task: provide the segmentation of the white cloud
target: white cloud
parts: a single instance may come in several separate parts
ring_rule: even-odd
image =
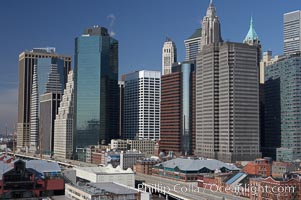
[[[110,22],[109,25],[109,33],[111,37],[113,37],[117,34],[113,31],[113,28],[116,18],[114,14],[109,14],[107,17]]]

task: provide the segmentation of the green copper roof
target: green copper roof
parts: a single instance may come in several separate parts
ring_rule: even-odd
[[[245,37],[244,42],[250,41],[259,40],[259,38],[257,34],[253,25],[253,19],[251,16],[250,26],[247,36]]]
[[[195,30],[195,31],[187,40],[196,38],[201,37],[202,31],[202,29],[200,28],[198,29]]]

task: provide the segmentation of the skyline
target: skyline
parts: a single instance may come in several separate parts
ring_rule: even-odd
[[[0,75],[1,82],[0,87],[0,133],[5,133],[6,123],[10,131],[17,118],[18,56],[22,51],[38,47],[52,46],[56,47],[57,53],[74,56],[74,44],[75,37],[80,36],[85,28],[90,27],[97,24],[108,28],[115,33],[115,37],[119,42],[119,75],[141,69],[161,71],[161,49],[167,35],[176,43],[178,51],[178,61],[184,61],[185,57],[184,40],[188,38],[197,28],[201,27],[200,22],[205,14],[210,0],[198,1],[168,0],[158,3],[135,0],[131,1],[132,7],[124,9],[129,3],[116,0],[108,2],[101,2],[93,0],[88,3],[84,2],[61,1],[41,2],[34,0],[29,2],[25,2],[3,1],[0,10],[1,19],[0,24],[4,29],[2,33],[0,53],[2,73]],[[255,28],[261,41],[263,51],[271,50],[276,54],[283,54],[283,14],[289,12],[301,9],[301,2],[293,1],[288,4],[279,0],[273,2],[273,8],[271,12],[271,3],[267,0],[263,2],[259,0],[244,2],[237,0],[227,1],[213,0],[221,23],[222,38],[226,41],[242,42],[249,28],[250,17],[253,16]],[[231,23],[234,18],[237,23]],[[145,17],[136,17],[141,15]]]

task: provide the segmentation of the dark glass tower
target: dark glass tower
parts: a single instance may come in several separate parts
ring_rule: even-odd
[[[75,150],[79,148],[84,148],[89,145],[94,145],[99,143],[104,144],[108,143],[112,138],[118,138],[119,105],[118,102],[119,97],[118,78],[118,41],[111,37],[108,33],[107,29],[102,27],[95,26],[85,30],[83,35],[76,38],[75,43],[75,129],[74,146]]]

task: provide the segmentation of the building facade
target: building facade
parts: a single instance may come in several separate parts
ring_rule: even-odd
[[[298,115],[301,111],[300,99],[301,97],[299,90],[301,71],[301,55],[292,55],[290,56],[285,56],[281,58],[273,64],[265,68],[265,135],[266,141],[265,146],[270,147],[271,153],[279,161],[293,161],[300,158],[301,154],[301,138],[300,136],[301,122]]]
[[[135,176],[134,172],[130,169],[124,170],[119,167],[113,168],[112,165],[110,165],[103,167],[104,166],[92,167],[79,167],[75,168],[76,172],[77,181],[88,182],[100,183],[101,182],[117,182],[124,185],[131,187],[134,187],[135,183]]]
[[[85,148],[86,146],[100,144],[108,144],[112,138],[118,138],[119,107],[118,70],[118,41],[110,36],[107,29],[103,27],[95,26],[94,27],[86,29],[83,34],[75,39],[75,110],[74,147],[75,153],[77,148]]]
[[[292,54],[301,51],[301,11],[300,10],[296,11],[287,13],[284,14],[284,26],[283,24],[284,30],[284,54],[289,55],[287,54]]]
[[[71,159],[73,154],[73,147],[74,121],[74,78],[73,71],[70,71],[68,77],[68,81],[66,85],[66,89],[64,91],[64,96],[63,94],[62,99],[54,124],[54,154],[56,157],[60,157],[66,159]]]
[[[124,117],[124,80],[120,80],[122,81],[118,81],[119,89],[119,138],[122,138],[123,136]]]
[[[215,9],[211,1],[207,11],[207,15],[204,19],[203,26],[203,34],[208,35],[207,39],[202,38],[202,48],[197,60],[196,79],[196,149],[197,155],[210,158],[215,158],[227,162],[232,162],[242,160],[253,160],[261,156],[260,149],[260,126],[259,93],[259,46],[248,42],[246,44],[229,42],[222,43],[220,35],[220,27],[215,13]],[[207,28],[209,23],[214,23],[208,27],[216,27],[213,32]],[[212,18],[216,20],[207,21]]]
[[[18,98],[18,116],[17,139],[17,148],[24,151],[29,149],[31,140],[32,137],[32,149],[35,151],[38,145],[39,125],[39,96],[46,92],[46,85],[48,85],[48,92],[53,90],[53,85],[50,80],[48,76],[54,66],[59,70],[57,71],[60,75],[60,82],[63,88],[61,89],[63,90],[67,81],[67,76],[68,72],[71,68],[71,57],[58,54],[56,54],[54,48],[36,48],[31,51],[27,51],[23,52],[19,55],[19,75]],[[36,79],[37,80],[33,81],[34,68],[36,68]],[[35,84],[34,91],[35,89],[34,99],[32,96],[33,82]],[[30,129],[32,123],[32,134],[30,134]],[[34,113],[30,113],[33,108]],[[35,105],[35,108],[34,108],[30,105]],[[33,117],[33,120],[30,118]]]
[[[171,73],[171,68],[173,63],[176,62],[177,62],[177,49],[175,44],[170,38],[166,38],[166,40],[164,43],[162,50],[162,75]]]
[[[151,71],[143,70],[124,75],[125,77],[124,106],[124,139],[139,139],[158,140],[160,137],[160,101],[161,79],[161,75],[159,71]]]
[[[162,75],[161,85],[161,103],[160,146],[160,150],[166,152],[172,151],[177,154],[182,155],[192,155],[194,149],[195,137],[195,119],[194,121],[195,111],[194,107],[195,101],[194,95],[195,93],[194,87],[195,81],[195,66],[193,62],[184,62],[182,63],[174,64],[172,68],[172,74]]]
[[[184,42],[186,51],[185,60],[186,61],[196,61],[197,56],[200,51],[201,45],[201,41],[202,29],[200,28],[198,29],[196,29],[194,33],[187,39]]]

